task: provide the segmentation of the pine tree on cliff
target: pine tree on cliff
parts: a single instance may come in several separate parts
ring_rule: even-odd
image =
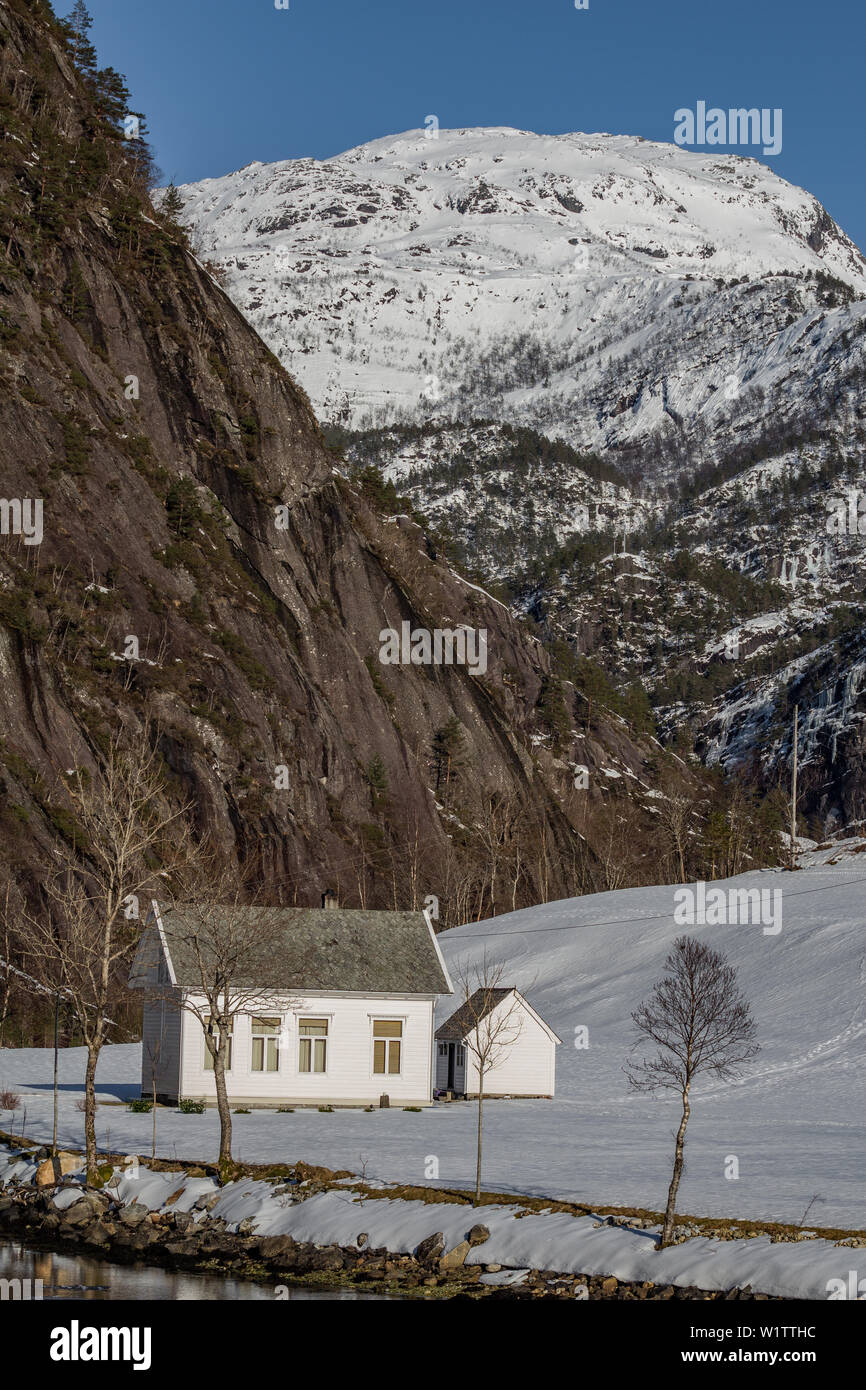
[[[160,210],[164,215],[172,220],[176,220],[185,206],[183,199],[173,181],[168,186],[160,204]]]
[[[83,0],[76,0],[72,10],[60,23],[63,30],[70,44],[73,61],[79,72],[91,79],[95,77],[97,57],[95,48],[89,38],[89,32],[92,26],[93,20]]]

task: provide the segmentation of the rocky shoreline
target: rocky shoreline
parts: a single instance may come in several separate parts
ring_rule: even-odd
[[[489,1229],[480,1222],[468,1227],[464,1239],[448,1250],[442,1232],[433,1232],[409,1254],[369,1246],[367,1233],[359,1232],[354,1246],[322,1245],[296,1240],[288,1235],[259,1236],[243,1221],[237,1231],[229,1230],[224,1219],[209,1214],[220,1194],[201,1197],[191,1211],[153,1211],[138,1202],[121,1203],[108,1185],[102,1189],[87,1188],[72,1176],[48,1184],[16,1183],[0,1189],[0,1233],[27,1244],[120,1263],[143,1263],[183,1271],[225,1275],[274,1285],[275,1298],[281,1285],[350,1286],[398,1297],[532,1300],[540,1298],[727,1301],[735,1299],[772,1300],[772,1296],[745,1288],[721,1292],[669,1284],[629,1283],[616,1278],[534,1269],[521,1273],[519,1283],[508,1285],[482,1282],[482,1275],[508,1278],[510,1273],[497,1264],[465,1264],[468,1253],[488,1240]],[[62,1192],[62,1209],[56,1202]]]

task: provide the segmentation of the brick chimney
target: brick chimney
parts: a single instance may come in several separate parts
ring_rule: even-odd
[[[326,890],[322,893],[321,904],[322,909],[339,909],[339,900],[337,894],[332,890]]]

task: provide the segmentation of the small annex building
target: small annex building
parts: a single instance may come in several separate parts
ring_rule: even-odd
[[[517,1097],[552,1098],[554,1094],[556,1050],[561,1040],[515,987],[478,988],[436,1031],[436,1092],[472,1097],[479,1095],[478,1043],[472,1040],[493,1036],[498,1039],[496,1063],[484,1073],[484,1097]]]

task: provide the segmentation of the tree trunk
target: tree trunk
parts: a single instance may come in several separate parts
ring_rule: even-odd
[[[232,1127],[231,1112],[227,1094],[225,1074],[225,1041],[221,1037],[219,1049],[214,1059],[214,1074],[217,1105],[220,1123],[220,1136],[219,1165],[230,1164],[232,1160],[231,1146],[232,1138]]]
[[[674,1232],[676,1199],[683,1170],[685,1133],[690,1113],[689,1094],[688,1085],[682,1095],[683,1108],[682,1115],[676,1138],[674,1166],[667,1202],[660,1248],[664,1248],[669,1245]]]
[[[56,1158],[57,1153],[58,1127],[58,1111],[59,1089],[58,1064],[59,1056],[59,995],[55,994],[53,1054],[53,1117],[52,1140],[52,1156]]]
[[[484,1074],[483,1070],[479,1068],[479,1087],[478,1110],[477,1143],[476,1178],[475,1195],[475,1205],[480,1205],[481,1187],[482,1152],[483,1095],[483,1084]]]
[[[95,1075],[99,1054],[99,1047],[95,1044],[88,1044],[88,1052],[85,1081],[85,1139],[87,1180],[88,1184],[95,1182],[97,1163],[95,1124]]]

